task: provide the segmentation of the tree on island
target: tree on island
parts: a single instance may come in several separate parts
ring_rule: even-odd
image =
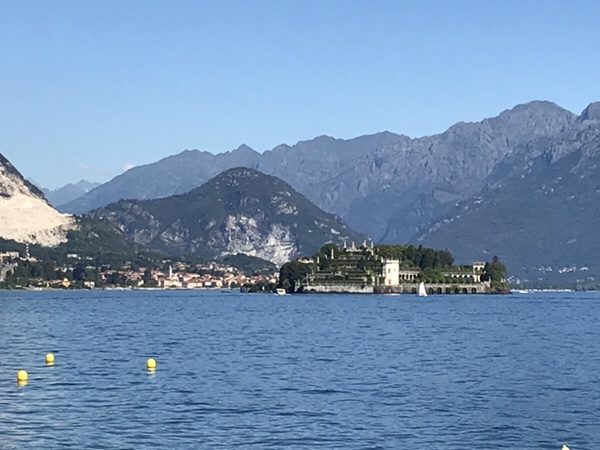
[[[452,254],[449,250],[438,250],[424,247],[420,244],[417,248],[413,245],[391,245],[379,245],[375,248],[378,255],[388,259],[398,259],[404,265],[409,265],[423,269],[430,268],[443,268],[452,266],[454,263],[454,258]]]
[[[312,264],[304,263],[294,260],[283,265],[280,270],[278,287],[285,289],[288,292],[296,292],[299,288],[301,282],[307,278],[308,274],[312,273],[313,269]]]
[[[318,265],[320,270],[325,270],[329,268],[334,260],[340,255],[340,250],[338,246],[332,243],[327,243],[321,247],[319,251],[313,257],[316,262],[318,259]]]
[[[506,266],[503,264],[497,256],[494,256],[491,262],[487,262],[484,268],[484,272],[482,276],[482,281],[490,281],[492,289],[501,292],[508,290],[508,284],[506,280],[507,272]]]

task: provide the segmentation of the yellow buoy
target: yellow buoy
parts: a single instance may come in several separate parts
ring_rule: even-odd
[[[46,365],[53,365],[55,360],[54,354],[52,353],[48,353],[45,357],[45,361]]]
[[[27,384],[28,380],[28,375],[27,371],[23,370],[19,370],[17,374],[17,381],[20,385],[24,385]]]
[[[153,358],[149,358],[147,361],[147,368],[149,371],[153,371],[157,369],[156,368],[157,364],[155,359]]]

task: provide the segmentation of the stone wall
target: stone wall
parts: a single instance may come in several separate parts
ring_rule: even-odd
[[[440,294],[484,294],[490,292],[490,284],[487,282],[482,282],[480,283],[464,283],[449,284],[451,283],[429,284],[425,285],[427,293],[431,295]],[[419,283],[407,283],[401,285],[392,287],[386,286],[380,286],[375,288],[375,292],[382,293],[416,294],[418,291]]]
[[[370,294],[374,293],[385,294],[417,294],[419,285],[418,283],[407,283],[397,286],[373,286],[369,285],[365,286],[357,284],[347,283],[307,283],[304,287],[304,293],[353,293]],[[490,292],[490,285],[487,281],[482,283],[456,284],[426,284],[425,286],[429,295],[444,294],[485,294]]]
[[[374,288],[372,285],[368,285],[364,286],[356,284],[330,283],[314,283],[312,284],[305,284],[303,292],[306,293],[347,293],[374,294]]]

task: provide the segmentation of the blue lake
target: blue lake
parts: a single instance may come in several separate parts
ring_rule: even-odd
[[[47,448],[247,448],[440,449],[558,449],[567,442],[572,450],[600,449],[600,293],[527,294],[506,296],[431,296],[423,300],[412,296],[284,296],[210,292],[112,292],[0,292],[0,449]],[[15,375],[20,368],[29,371],[29,385],[18,388]],[[144,367],[148,356],[158,361],[156,374],[149,374]],[[54,351],[57,364],[46,368],[43,355]]]

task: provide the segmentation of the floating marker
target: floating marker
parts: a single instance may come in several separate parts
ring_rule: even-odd
[[[53,365],[55,360],[54,354],[52,353],[48,353],[45,357],[45,361],[46,365]]]
[[[157,364],[155,359],[153,358],[149,358],[147,361],[147,369],[150,371],[155,371],[156,369]]]
[[[26,385],[28,381],[28,375],[27,371],[23,370],[19,370],[17,374],[17,381],[19,385]]]

